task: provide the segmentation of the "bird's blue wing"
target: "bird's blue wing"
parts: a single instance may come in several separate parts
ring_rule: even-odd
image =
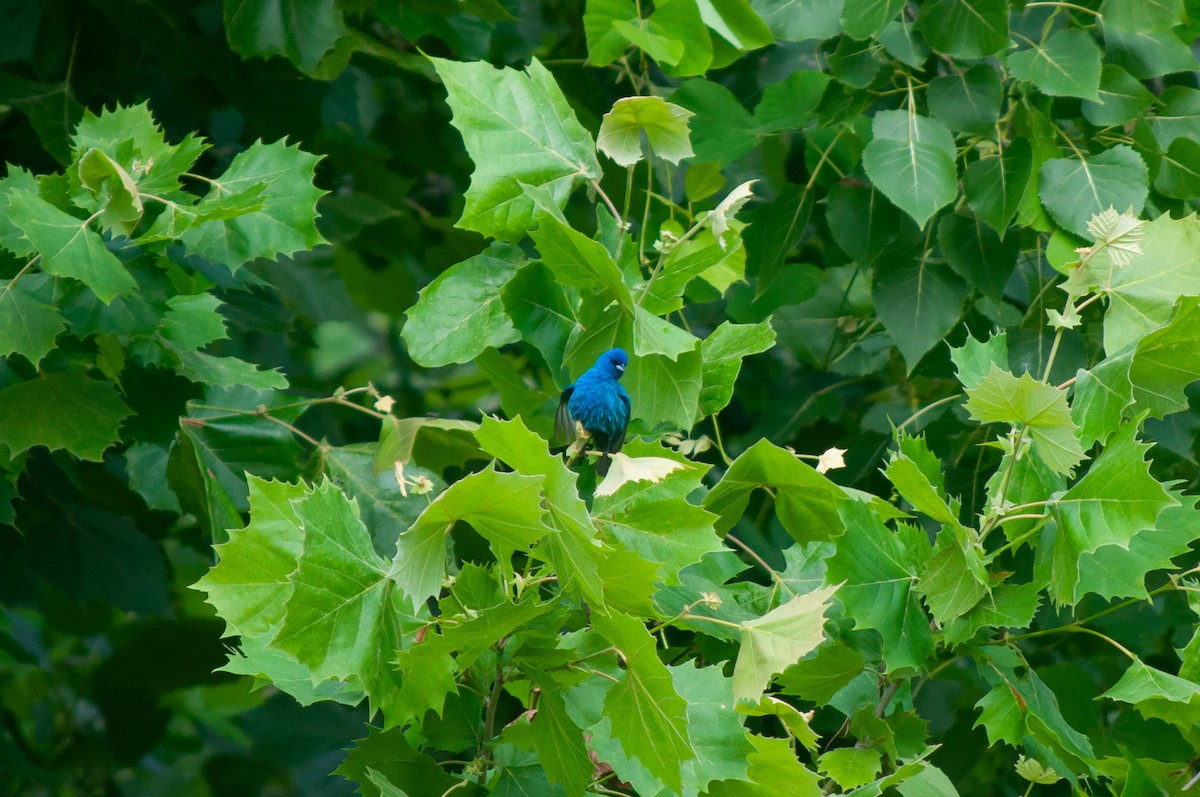
[[[631,400],[628,394],[622,389],[619,394],[619,398],[623,406],[623,421],[618,429],[609,439],[608,443],[605,448],[605,453],[616,453],[620,451],[624,444],[631,412]]]
[[[569,445],[576,440],[576,424],[568,406],[569,400],[575,389],[574,385],[570,385],[562,392],[559,405],[556,411],[555,420],[555,430],[557,438]]]

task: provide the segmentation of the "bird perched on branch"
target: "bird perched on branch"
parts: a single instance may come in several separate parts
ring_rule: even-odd
[[[559,407],[556,414],[556,429],[562,438],[572,442],[579,437],[577,425],[585,432],[594,449],[599,450],[605,459],[619,451],[623,445],[630,416],[631,398],[619,381],[628,363],[628,357],[624,349],[614,348],[601,355],[593,366],[562,392]]]

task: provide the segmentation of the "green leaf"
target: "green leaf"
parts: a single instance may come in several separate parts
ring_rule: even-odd
[[[982,423],[1004,423],[1024,426],[1038,455],[1055,473],[1069,474],[1085,457],[1076,434],[1077,428],[1070,415],[1066,392],[1034,378],[1026,372],[1019,378],[994,364],[979,386],[967,390],[968,398],[965,406],[972,418]]]
[[[747,262],[752,273],[758,273],[756,296],[761,297],[780,274],[788,257],[803,237],[811,215],[814,199],[814,192],[796,184],[788,183],[782,189],[776,199],[764,208],[748,211],[747,218],[755,214],[745,234],[745,243]]]
[[[811,728],[804,714],[792,705],[773,695],[764,695],[756,706],[744,702],[737,705],[738,713],[750,716],[776,716],[787,730],[789,735],[793,737],[812,753],[818,752],[819,736]]]
[[[490,467],[456,482],[434,500],[399,539],[397,555],[392,567],[393,576],[414,605],[422,605],[427,598],[436,595],[445,577],[446,558],[445,549],[447,537],[457,522],[466,522],[493,545],[497,553],[525,550],[552,531],[542,520],[541,493],[544,477],[499,472]]]
[[[445,772],[434,759],[410,746],[402,729],[396,728],[384,730],[368,726],[368,736],[355,742],[355,746],[347,751],[345,759],[334,773],[358,784],[360,792],[365,797],[385,797],[366,774],[372,770],[384,776],[390,783],[413,794],[436,791],[440,794],[461,781]],[[464,797],[474,797],[469,789],[455,789],[464,792]]]
[[[1008,21],[1009,13],[1008,4],[1002,0],[932,0],[921,5],[916,25],[930,47],[939,52],[959,58],[978,59],[1000,52],[1008,46],[1009,38]]]
[[[569,381],[562,365],[568,338],[577,325],[576,308],[578,297],[575,290],[562,285],[545,265],[538,261],[524,266],[507,282],[500,292],[505,311],[524,341],[534,346],[543,356],[555,377],[556,384],[565,385]]]
[[[725,321],[713,331],[702,343],[701,350],[703,361],[703,385],[700,396],[700,414],[704,416],[715,415],[727,406],[732,398],[735,384],[745,357],[767,351],[775,345],[775,333],[768,320],[755,324],[733,324]]]
[[[658,566],[658,580],[667,585],[679,584],[679,573],[688,565],[700,561],[706,554],[723,550],[723,546],[714,529],[715,515],[702,508],[686,502],[686,496],[699,487],[700,473],[693,469],[674,472],[659,483],[639,482],[626,485],[610,497],[597,494],[592,515],[597,525],[626,550]],[[636,452],[638,448],[631,442],[630,449]]]
[[[903,0],[859,0],[843,7],[841,21],[844,32],[855,39],[864,40],[876,37],[896,16],[904,6]]]
[[[728,779],[741,780],[746,779],[748,766],[747,757],[754,752],[747,733],[736,713],[729,710],[734,703],[734,680],[724,675],[720,666],[700,667],[696,661],[691,663],[669,667],[675,689],[687,705],[688,738],[696,758],[685,761],[683,767],[683,785],[686,793],[702,792],[712,781]]]
[[[1200,685],[1149,666],[1136,658],[1118,682],[1100,696],[1133,705],[1141,715],[1149,719],[1159,719],[1176,725],[1184,729],[1194,729],[1200,721]]]
[[[997,157],[978,160],[969,164],[964,175],[964,186],[968,204],[977,216],[995,230],[999,235],[1004,236],[1012,219],[1019,207],[1032,173],[1033,161],[1032,149],[1027,139],[1020,138],[1015,140]]]
[[[786,79],[766,86],[762,98],[753,111],[762,133],[771,133],[800,127],[813,119],[830,80],[829,76],[819,71],[802,69],[791,73]]]
[[[118,440],[118,429],[123,419],[132,414],[132,410],[122,401],[113,384],[105,380],[94,380],[80,370],[69,370],[55,373],[40,374],[28,381],[10,384],[0,390],[0,417],[21,421],[0,424],[0,443],[8,448],[9,457],[13,458],[35,446],[44,446],[52,451],[64,449],[84,460],[101,461],[105,450]]]
[[[792,695],[820,704],[827,704],[835,694],[860,674],[864,668],[864,659],[858,651],[839,643],[830,643],[819,648],[816,654],[791,666],[774,679],[783,694]]]
[[[1109,27],[1122,31],[1137,32],[1152,30],[1168,30],[1184,22],[1184,2],[1180,0],[1103,0],[1100,7],[1106,31]]]
[[[1122,124],[1135,118],[1154,102],[1155,97],[1141,82],[1121,67],[1114,64],[1106,64],[1102,66],[1097,99],[1085,101],[1081,107],[1082,113],[1089,123],[1099,127]]]
[[[214,386],[244,386],[256,389],[287,388],[289,383],[284,375],[275,370],[261,371],[253,364],[234,357],[219,357],[202,352],[176,350],[180,363],[178,370],[180,374],[194,381]]]
[[[846,790],[850,790],[873,781],[881,771],[882,763],[882,755],[880,751],[867,748],[852,747],[832,750],[822,754],[818,760],[819,770],[830,777]]]
[[[242,637],[235,650],[229,651],[227,663],[215,671],[249,676],[264,682],[295,699],[303,707],[317,702],[330,701],[349,706],[356,706],[361,703],[365,695],[359,686],[332,679],[313,685],[308,668],[287,654],[265,646],[266,640],[275,633],[272,628],[262,637]]]
[[[1200,377],[1200,298],[1186,297],[1180,300],[1169,324],[1148,334],[1139,342],[1131,363],[1128,376],[1138,409],[1147,408],[1151,417],[1160,418],[1171,413],[1187,410],[1189,403],[1183,390]]]
[[[720,516],[717,526],[718,531],[723,533],[733,528],[749,503],[750,493],[757,488],[774,490],[777,516],[784,528],[798,542],[828,540],[839,536],[844,529],[837,507],[845,501],[845,491],[789,451],[773,445],[765,439],[757,442],[738,457],[715,487],[705,496],[704,507]]]
[[[115,230],[124,235],[130,235],[141,219],[144,209],[137,185],[129,173],[100,150],[92,149],[84,153],[71,174],[72,183],[76,178],[83,188],[73,197],[85,210],[98,212],[102,227],[107,230]]]
[[[767,687],[772,676],[800,660],[824,641],[824,616],[830,605],[830,598],[838,588],[834,585],[796,596],[759,618],[741,623],[741,644],[733,674],[733,693],[735,700],[756,703]]]
[[[620,269],[603,244],[586,236],[547,213],[540,213],[535,216],[538,227],[530,234],[538,248],[543,264],[551,270],[559,282],[568,286],[582,288],[597,288],[607,291],[627,313],[633,310],[633,301],[629,289],[624,282]]]
[[[928,447],[924,437],[910,437],[901,431],[897,433],[897,449],[892,451],[884,470],[884,475],[893,485],[899,494],[916,509],[938,522],[958,529],[962,527],[957,515],[949,506],[940,462]]]
[[[672,102],[693,112],[695,116],[690,121],[692,133],[692,146],[697,160],[714,162],[724,165],[731,163],[752,150],[758,143],[758,123],[731,91],[716,83],[701,79],[693,79],[682,84],[671,96]]]
[[[900,265],[893,265],[876,277],[872,292],[878,317],[902,355],[910,373],[915,369],[923,357],[957,324],[970,291],[970,287],[947,268],[923,258],[920,262],[903,264],[903,259],[897,258]]]
[[[633,0],[588,0],[583,16],[583,23],[589,56],[588,61],[594,66],[606,66],[616,60],[629,46],[630,42],[616,28],[614,22],[637,19],[637,11]]]
[[[1016,264],[1019,250],[1019,239],[1015,236],[1000,237],[977,216],[949,213],[942,217],[938,225],[938,242],[951,268],[969,284],[976,286],[989,298],[998,303],[1002,301],[1004,290]]]
[[[450,267],[422,290],[416,303],[407,312],[403,334],[411,357],[418,364],[429,367],[472,361],[488,347],[498,347],[520,340],[519,334],[506,314],[500,292],[524,262],[524,254],[510,245],[495,243],[487,250]]]
[[[409,612],[389,575],[387,562],[373,550],[370,535],[359,519],[356,505],[327,480],[291,506],[304,531],[303,548],[296,571],[291,574],[292,593],[285,602],[283,623],[269,646],[285,651],[309,668],[314,684],[329,678],[361,682],[370,699],[372,711],[382,706],[387,721],[402,683],[393,663],[404,633],[402,626]]]
[[[934,118],[951,129],[986,136],[994,134],[1001,107],[1002,91],[999,73],[989,64],[979,64],[964,72],[933,78],[927,89],[927,98],[930,112]]]
[[[49,274],[77,279],[87,285],[106,304],[116,297],[132,293],[138,287],[123,263],[108,249],[100,235],[88,227],[88,223],[64,212],[35,194],[17,190],[8,192],[7,221],[21,230],[42,257],[38,264],[41,270]]]
[[[844,582],[837,591],[837,597],[855,623],[856,628],[878,630],[883,640],[883,655],[889,671],[909,667],[920,667],[934,651],[928,616],[922,608],[915,590],[922,560],[928,551],[913,551],[902,536],[886,528],[875,513],[859,500],[842,503],[841,514],[847,532],[840,540],[834,555],[827,560],[826,580],[830,583]]]
[[[1043,205],[1057,223],[1067,230],[1079,236],[1087,236],[1087,221],[1111,206],[1122,209],[1131,208],[1135,214],[1140,213],[1147,195],[1148,173],[1144,160],[1132,149],[1123,145],[1117,145],[1099,154],[1080,159],[1054,159],[1044,162],[1039,173],[1038,194]]]
[[[1104,321],[1104,345],[1107,353],[1116,354],[1139,341],[1153,330],[1168,323],[1176,301],[1182,296],[1200,295],[1200,218],[1193,214],[1182,219],[1173,219],[1165,214],[1145,224],[1141,255],[1124,268],[1111,270],[1103,287],[1110,297]]]
[[[54,305],[42,301],[39,297],[52,298],[49,281],[36,275],[27,275],[20,280],[0,281],[0,355],[18,354],[25,357],[36,366],[53,347],[55,340],[67,325],[65,320]]]
[[[105,108],[97,115],[85,110],[71,140],[73,159],[80,160],[89,149],[101,150],[136,181],[139,193],[163,196],[178,191],[180,177],[192,167],[208,146],[200,137],[190,134],[174,145],[167,142],[147,103],[125,107],[118,105],[112,110]]]
[[[1158,173],[1154,182],[1155,189],[1166,196],[1179,199],[1188,199],[1200,192],[1200,144],[1189,138],[1180,137],[1171,143],[1166,152],[1162,154]]]
[[[162,336],[176,347],[186,350],[200,349],[211,342],[227,338],[224,317],[216,310],[222,303],[215,295],[204,293],[191,295],[179,294],[167,300],[168,310],[163,316],[160,328]]]
[[[326,192],[313,185],[315,169],[320,158],[280,141],[271,144],[255,143],[235,157],[223,174],[212,182],[210,192],[196,207],[197,213],[205,213],[208,203],[228,203],[230,197],[245,193],[255,196],[253,207],[261,202],[260,209],[225,218],[216,215],[212,220],[194,224],[178,236],[189,252],[223,264],[233,273],[249,261],[306,251],[326,241],[316,228],[317,202]]]
[[[1029,626],[1040,601],[1039,586],[1036,582],[1017,585],[1003,584],[992,588],[985,593],[976,605],[964,614],[945,624],[944,633],[947,644],[958,645],[971,639],[981,628],[1025,628]]]
[[[544,690],[540,696],[536,714],[532,723],[535,751],[550,780],[562,785],[569,795],[582,795],[593,777],[594,766],[589,757],[583,734],[567,714],[561,692],[554,690]]]
[[[1008,357],[1007,336],[1004,331],[990,336],[987,341],[981,342],[969,335],[961,348],[950,347],[950,356],[956,368],[959,381],[968,390],[977,388],[987,376],[993,365],[1001,369],[1008,369]]]
[[[1158,99],[1161,106],[1158,113],[1146,118],[1146,123],[1152,132],[1159,149],[1166,150],[1173,141],[1180,137],[1187,137],[1195,141],[1200,141],[1200,90],[1183,86],[1172,86],[1164,91]]]
[[[679,327],[637,306],[634,310],[633,323],[634,355],[638,357],[655,354],[660,354],[673,361],[677,360],[680,355],[694,351],[700,342],[695,336]]]
[[[664,426],[674,430],[689,430],[695,422],[702,383],[702,361],[699,351],[681,353],[674,361],[662,355],[654,354],[638,357],[630,362],[624,381],[632,399],[632,418],[649,431]]]
[[[962,546],[956,540],[951,540],[929,560],[921,573],[917,588],[937,622],[943,625],[969,612],[989,593],[987,574],[976,548]]]
[[[643,135],[651,153],[674,164],[693,156],[689,135],[688,121],[693,114],[685,109],[667,102],[658,96],[622,98],[604,115],[597,140],[597,147],[621,166],[630,166],[643,159],[642,139]]]
[[[787,41],[803,41],[814,38],[825,39],[837,35],[841,30],[841,18],[843,10],[843,0],[751,0],[751,5],[764,20],[776,38]]]
[[[796,797],[820,797],[824,793],[821,787],[821,779],[798,760],[790,740],[783,738],[766,737],[750,734],[750,740],[756,750],[749,755],[748,783],[740,780],[723,780],[712,784],[708,791],[709,797],[756,797],[769,794],[787,794]]]
[[[953,201],[957,194],[956,152],[951,134],[941,122],[906,111],[880,111],[873,119],[873,138],[863,153],[863,164],[870,179],[892,202],[907,213],[922,227],[939,209]]]
[[[468,153],[476,167],[466,194],[466,205],[457,226],[505,241],[517,241],[533,226],[534,206],[522,187],[522,183],[547,189],[560,209],[578,183],[601,178],[601,171],[590,134],[579,123],[550,72],[535,58],[525,73],[506,68],[497,70],[486,63],[460,63],[431,57],[433,65],[445,85],[453,115],[452,123],[462,134]],[[526,109],[541,109],[541,113],[528,118]]]
[[[1063,29],[1053,34],[1042,44],[1034,43],[1032,47],[1008,56],[1009,73],[1018,80],[1032,82],[1042,93],[1053,96],[1070,96],[1095,101],[1099,100],[1098,91],[1101,74],[1101,51],[1089,34],[1078,29]]]
[[[320,69],[325,58],[349,32],[344,22],[342,10],[334,0],[224,0],[224,28],[230,47],[244,57],[262,57],[283,56],[309,76],[322,76],[325,70]]]
[[[685,466],[676,460],[660,457],[631,457],[624,453],[618,452],[612,455],[609,471],[597,486],[594,495],[598,497],[610,497],[625,485],[641,482],[658,483],[672,473]]]
[[[1088,472],[1065,493],[1049,504],[1058,526],[1054,547],[1053,579],[1049,593],[1058,603],[1072,605],[1081,597],[1076,590],[1080,555],[1092,552],[1105,545],[1118,545],[1126,549],[1136,533],[1154,527],[1156,518],[1166,509],[1177,504],[1164,487],[1151,476],[1145,456],[1151,445],[1136,440],[1137,423],[1128,423],[1119,428]]]
[[[225,636],[256,638],[261,642],[283,622],[285,603],[294,590],[288,577],[295,571],[302,549],[304,535],[300,521],[293,509],[292,502],[303,500],[309,491],[304,485],[262,480],[251,475],[248,479],[250,514],[250,521],[243,529],[229,529],[229,541],[214,547],[219,562],[191,588],[206,592],[207,600],[226,623]]]
[[[1079,578],[1076,593],[1080,595],[1091,593],[1108,600],[1116,598],[1138,598],[1147,601],[1146,576],[1152,571],[1173,569],[1172,560],[1188,551],[1191,543],[1200,535],[1200,513],[1196,509],[1197,496],[1186,496],[1179,492],[1169,491],[1170,496],[1180,504],[1166,508],[1156,519],[1153,527],[1135,534],[1126,546],[1118,544],[1104,545],[1080,557]]]
[[[597,612],[592,615],[593,629],[617,648],[625,664],[624,677],[608,691],[604,704],[604,714],[611,722],[612,737],[620,741],[627,755],[640,761],[651,773],[678,793],[682,784],[681,768],[684,762],[695,757],[688,733],[685,703],[675,690],[670,673],[657,656],[654,639],[640,622],[630,617],[618,614],[606,615]],[[644,744],[647,739],[655,740],[654,744]]]
[[[440,475],[447,467],[464,465],[470,459],[484,459],[473,435],[478,427],[477,422],[439,418],[396,418],[390,415],[382,424],[379,448],[375,463],[375,471],[391,471],[395,462],[414,462]]]
[[[1129,381],[1129,373],[1133,352],[1127,351],[1120,355],[1108,358],[1088,369],[1081,369],[1077,372],[1071,408],[1072,417],[1078,426],[1081,443],[1088,448],[1097,441],[1104,442],[1120,425],[1125,411],[1133,401],[1132,387]]]

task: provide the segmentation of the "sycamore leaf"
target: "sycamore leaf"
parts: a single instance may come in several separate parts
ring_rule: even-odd
[[[757,702],[766,688],[772,675],[781,672],[819,646],[825,639],[823,628],[825,612],[830,608],[830,599],[837,590],[839,585],[832,585],[794,598],[756,619],[741,623],[741,644],[733,675],[733,693],[737,701]]]
[[[505,241],[519,240],[533,225],[534,204],[520,184],[546,188],[560,209],[579,182],[600,179],[601,171],[591,136],[578,120],[550,73],[535,57],[524,73],[509,68],[496,69],[486,62],[465,63],[430,58],[446,89],[453,114],[452,123],[460,132],[475,167],[466,196],[466,204],[457,226]]]
[[[249,491],[250,521],[243,529],[229,529],[229,541],[214,547],[219,561],[192,588],[207,593],[207,600],[226,623],[226,636],[261,637],[282,623],[285,603],[292,593],[292,585],[288,577],[296,568],[303,544],[303,530],[290,502],[304,498],[309,491],[303,485],[263,480],[251,475],[246,479]]]
[[[753,196],[753,187],[757,180],[750,180],[739,185],[730,191],[725,197],[708,216],[712,231],[722,249],[727,248],[728,244],[724,235],[729,231],[731,222],[738,212]]]
[[[1112,270],[1102,285],[1110,298],[1104,321],[1104,348],[1109,355],[1114,355],[1140,340],[1153,330],[1166,324],[1179,297],[1200,295],[1200,218],[1194,214],[1181,219],[1172,219],[1169,214],[1164,214],[1143,226],[1142,254],[1136,257],[1124,268]]]
[[[357,505],[326,480],[292,503],[292,509],[303,529],[303,547],[296,570],[289,577],[293,590],[284,605],[283,623],[269,645],[288,653],[308,668],[314,684],[330,678],[357,681],[367,693],[373,710],[383,707],[386,722],[395,715],[394,706],[402,682],[392,662],[401,646],[406,620],[411,634],[416,625],[389,575],[387,561],[374,551],[370,535],[358,516]]]
[[[1127,266],[1134,258],[1142,253],[1142,244],[1145,221],[1139,219],[1132,213],[1118,213],[1114,207],[1109,208],[1095,215],[1088,221],[1087,231],[1092,238],[1096,248],[1103,247],[1114,265],[1118,267]]]
[[[1200,377],[1200,298],[1186,297],[1180,300],[1169,324],[1148,334],[1139,342],[1129,367],[1128,380],[1132,388],[1132,395],[1138,410],[1147,409],[1151,417],[1158,418],[1188,409],[1188,399],[1183,390]]]
[[[499,347],[519,340],[520,336],[506,313],[501,300],[501,289],[526,260],[520,250],[506,244],[494,244],[489,249],[452,266],[422,290],[416,303],[408,310],[403,332],[409,355],[420,365],[430,367],[472,361],[488,347]]]
[[[845,501],[840,509],[847,533],[839,539],[835,554],[827,560],[827,583],[842,582],[836,594],[857,628],[878,630],[883,640],[883,655],[889,671],[907,667],[919,667],[934,651],[929,619],[921,605],[915,589],[923,560],[929,556],[928,544],[922,531],[919,542],[912,534],[903,535],[889,530],[867,505],[859,501]]]
[[[525,550],[551,531],[542,519],[541,494],[545,477],[497,472],[493,466],[455,482],[434,500],[420,515],[409,530],[400,535],[397,553],[389,572],[414,605],[420,605],[428,598],[437,594],[446,575],[446,538],[458,521],[466,522],[493,545],[497,553]]]
[[[1101,696],[1133,705],[1141,715],[1149,719],[1159,719],[1193,731],[1200,722],[1200,684],[1162,671],[1147,665],[1139,659],[1135,659],[1118,682]]]
[[[655,776],[675,792],[680,791],[682,783],[681,768],[684,762],[695,757],[687,729],[686,704],[675,690],[670,673],[658,657],[654,638],[639,621],[629,616],[594,612],[592,618],[594,629],[615,647],[625,664],[624,677],[608,691],[604,704],[604,714],[611,722],[612,737],[620,741],[627,755],[638,760]],[[645,743],[653,738],[654,744]]]
[[[1081,597],[1078,591],[1080,557],[1107,545],[1116,545],[1127,549],[1136,533],[1153,527],[1158,516],[1177,502],[1150,473],[1145,457],[1150,445],[1136,440],[1137,423],[1127,423],[1116,431],[1099,457],[1084,476],[1062,495],[1049,504],[1058,526],[1055,542],[1050,594],[1058,603],[1072,605]]]
[[[844,490],[788,451],[773,445],[764,439],[749,448],[736,459],[716,486],[705,497],[704,506],[720,516],[717,527],[722,533],[732,528],[748,504],[751,492],[758,487],[775,491],[776,511],[783,528],[798,542],[832,539],[840,534],[844,528],[836,507],[846,499]]]
[[[89,227],[87,221],[70,215],[31,192],[16,190],[8,193],[7,221],[22,231],[42,257],[38,264],[45,273],[78,279],[89,287],[105,304],[117,297],[135,292],[137,285],[123,263],[108,249],[100,235]]]
[[[52,304],[42,301],[38,296],[50,293],[39,289],[46,286],[47,277],[41,276],[40,285],[35,285],[36,274],[30,274],[18,281],[0,281],[0,355],[21,354],[36,366],[54,346],[54,341],[67,325],[59,310]]]
[[[114,385],[108,381],[92,379],[82,371],[71,370],[39,375],[28,381],[13,383],[0,390],[0,418],[11,419],[0,425],[0,443],[7,447],[9,456],[14,458],[34,446],[45,446],[51,450],[64,449],[85,460],[101,461],[105,450],[118,440],[118,429],[122,420],[133,412],[119,396]]]
[[[642,136],[653,154],[675,164],[693,155],[689,138],[688,121],[694,114],[657,96],[623,97],[603,116],[597,140],[597,147],[621,166],[630,166],[642,160]]]
[[[880,772],[882,764],[882,753],[875,749],[852,747],[830,750],[819,757],[818,762],[820,771],[830,777],[846,790],[850,790],[873,781]]]
[[[982,423],[1004,423],[1023,426],[1027,431],[1036,452],[1055,473],[1069,474],[1085,457],[1076,434],[1077,427],[1071,417],[1066,392],[1032,377],[1027,371],[1019,378],[993,363],[985,378],[977,387],[967,390],[968,398],[965,406],[972,418]]]
[[[229,202],[229,197],[244,193],[253,195],[253,201],[241,207],[258,209],[223,218],[218,215],[202,222],[195,222],[178,236],[189,252],[225,265],[233,273],[243,265],[258,258],[272,259],[279,255],[289,256],[297,252],[309,250],[326,241],[316,228],[317,202],[326,192],[313,186],[313,178],[319,158],[281,140],[270,144],[256,142],[235,157],[224,173],[212,181],[210,192],[196,207],[197,213],[206,214],[205,203]]]
[[[633,458],[619,452],[612,456],[610,469],[595,491],[595,496],[611,496],[624,484],[643,481],[658,482],[671,473],[684,467],[683,464],[674,460],[657,457],[643,457]]]
[[[975,389],[982,383],[994,365],[1001,369],[1008,370],[1008,353],[1007,336],[1005,332],[1000,332],[990,336],[987,341],[981,342],[969,335],[961,348],[950,347],[950,357],[955,366],[959,382],[967,389]]]

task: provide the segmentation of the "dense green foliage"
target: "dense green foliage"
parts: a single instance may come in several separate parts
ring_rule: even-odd
[[[1002,0],[590,0],[583,4],[477,0],[402,3],[257,0],[200,3],[50,0],[10,8],[0,67],[0,399],[0,790],[26,794],[710,795],[1168,794],[1196,785],[1200,755],[1199,589],[1195,381],[1200,371],[1200,68],[1189,46],[1200,33],[1200,5],[1186,0],[1006,3]],[[602,479],[588,454],[551,435],[559,392],[610,347],[629,351],[630,440]]]

